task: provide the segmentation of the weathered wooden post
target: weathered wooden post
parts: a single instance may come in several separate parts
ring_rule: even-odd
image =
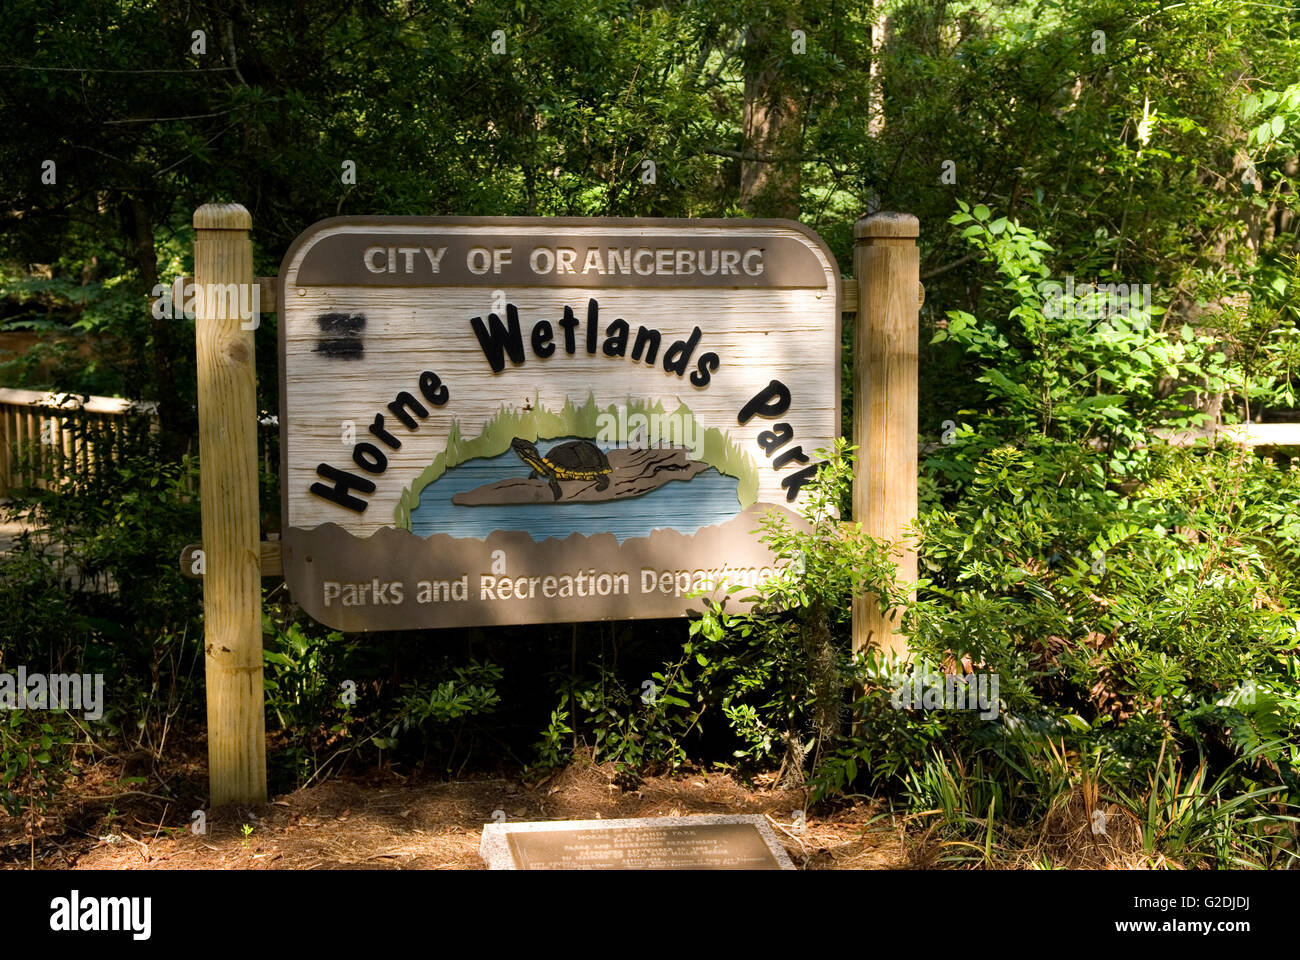
[[[919,221],[910,214],[882,212],[859,220],[855,225],[854,273],[859,293],[854,339],[854,443],[858,446],[853,493],[853,516],[872,537],[895,542],[904,540],[905,530],[917,515],[918,360]],[[855,653],[875,644],[884,652],[906,654],[906,639],[897,630],[897,612],[882,617],[875,596],[853,598],[852,646]],[[896,552],[899,580],[910,584],[916,581],[917,561],[914,544],[905,541]]]
[[[0,497],[6,496],[10,488],[14,485],[11,473],[11,465],[13,458],[12,451],[16,437],[16,430],[11,432],[9,421],[13,420],[16,428],[16,419],[4,405],[0,403]]]
[[[230,803],[264,803],[266,796],[259,511],[257,481],[257,413],[252,325],[241,320],[241,300],[251,302],[245,291],[254,282],[248,210],[237,204],[206,204],[194,212],[195,229],[196,337],[202,532],[206,572],[204,577],[205,651],[210,793],[212,806]]]

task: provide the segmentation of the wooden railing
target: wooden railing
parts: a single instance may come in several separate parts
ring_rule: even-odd
[[[97,457],[113,456],[127,438],[127,431],[140,428],[127,414],[135,411],[149,416],[147,429],[154,429],[156,404],[115,398],[47,393],[22,389],[0,388],[0,497],[17,488],[47,486],[47,475],[57,481],[73,475],[89,475],[95,468]]]
[[[1285,423],[1246,423],[1231,425],[1215,425],[1197,429],[1180,431],[1162,430],[1152,431],[1172,446],[1190,446],[1200,440],[1217,437],[1227,441],[1254,448],[1270,448],[1300,446],[1300,423]]]
[[[34,487],[48,488],[50,476],[56,483],[71,476],[88,477],[94,472],[96,457],[117,456],[136,430],[157,431],[157,403],[114,398],[0,388],[0,497],[8,496],[11,490]],[[267,415],[258,420],[259,459],[268,473],[279,470],[275,444],[278,433],[278,419]]]

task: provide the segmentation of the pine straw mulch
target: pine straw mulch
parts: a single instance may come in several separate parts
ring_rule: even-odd
[[[522,777],[473,777],[448,781],[404,776],[390,768],[355,776],[342,776],[284,794],[259,807],[206,810],[206,834],[191,831],[192,812],[202,807],[207,787],[203,753],[174,759],[164,777],[144,751],[85,762],[38,823],[34,843],[24,820],[0,814],[0,869],[94,869],[485,869],[477,853],[483,825],[503,815],[509,820],[570,820],[742,813],[764,814],[797,867],[810,870],[976,868],[986,865],[982,844],[956,840],[935,821],[938,811],[894,816],[876,801],[855,798],[809,809],[804,790],[778,787],[772,774],[748,785],[726,773],[698,770],[647,778],[625,789],[613,766],[577,762],[536,783]],[[1010,829],[1000,823],[989,865],[999,868],[1133,869],[1179,866],[1144,854],[1140,826],[1134,814],[1100,798],[1096,786],[1084,781],[1057,797],[1043,821]],[[795,815],[807,809],[802,829]]]
[[[499,809],[510,820],[587,819],[729,813],[765,814],[796,865],[803,869],[894,869],[912,867],[896,832],[881,823],[876,806],[847,803],[808,814],[801,830],[792,813],[806,808],[803,791],[777,789],[769,782],[746,787],[728,774],[700,771],[648,778],[627,791],[617,786],[612,765],[573,764],[535,785],[521,779],[487,778],[439,782],[415,781],[390,771],[361,778],[337,778],[283,795],[260,807],[207,810],[207,833],[198,836],[189,829],[193,804],[135,791],[112,792],[108,783],[50,812],[37,832],[34,858],[39,869],[485,869],[477,853],[482,828]],[[29,866],[30,840],[22,822],[0,816],[0,865],[20,869]]]
[[[1036,844],[1024,853],[1037,863],[1047,859],[1055,866],[1070,869],[1129,869],[1177,867],[1158,853],[1153,860],[1144,850],[1141,822],[1131,811],[1101,799],[1097,782],[1085,779],[1066,792],[1058,795],[1045,818]]]

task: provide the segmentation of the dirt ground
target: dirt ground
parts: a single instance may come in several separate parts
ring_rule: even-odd
[[[626,791],[617,785],[611,768],[575,764],[537,783],[501,778],[464,779],[450,782],[416,782],[392,773],[330,780],[277,797],[262,807],[206,810],[206,834],[196,834],[191,827],[192,804],[104,782],[96,790],[89,777],[63,806],[50,807],[33,843],[24,822],[0,815],[0,866],[12,868],[117,870],[189,869],[486,869],[477,852],[483,825],[494,820],[556,820],[742,813],[765,814],[796,866],[805,869],[896,869],[910,866],[899,833],[870,804],[849,804],[806,816],[801,828],[794,814],[806,806],[803,793],[757,784],[750,789],[724,773],[698,772],[651,778]]]

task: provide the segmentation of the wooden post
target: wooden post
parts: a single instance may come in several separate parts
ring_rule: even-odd
[[[13,483],[11,474],[12,450],[14,439],[14,432],[10,426],[11,421],[16,421],[7,406],[0,405],[0,497],[5,497]]]
[[[55,453],[58,464],[58,475],[61,481],[76,477],[75,452],[73,434],[74,428],[74,415],[66,415],[56,419],[58,443]]]
[[[214,806],[231,803],[258,804],[266,801],[265,738],[261,618],[260,519],[257,482],[257,419],[253,331],[241,328],[239,287],[219,305],[214,296],[204,295],[196,302],[196,328],[202,540],[205,552],[204,602],[210,803]],[[251,216],[244,207],[234,204],[207,204],[195,211],[195,281],[201,293],[217,289],[213,285],[252,284]]]
[[[26,436],[27,446],[24,452],[27,457],[28,467],[27,474],[31,486],[43,489],[46,487],[43,477],[43,465],[45,460],[42,442],[40,418],[37,413],[29,411],[26,416]]]
[[[882,212],[859,220],[855,225],[854,271],[859,296],[854,339],[854,443],[858,446],[853,491],[853,516],[872,537],[893,542],[904,541],[906,527],[915,520],[917,512],[919,253],[915,242],[919,234],[919,220],[908,214]],[[852,648],[855,653],[873,645],[884,651],[906,656],[906,638],[897,633],[897,612],[882,617],[875,596],[853,598]],[[914,544],[905,541],[896,554],[900,582],[915,583],[917,566]]]

